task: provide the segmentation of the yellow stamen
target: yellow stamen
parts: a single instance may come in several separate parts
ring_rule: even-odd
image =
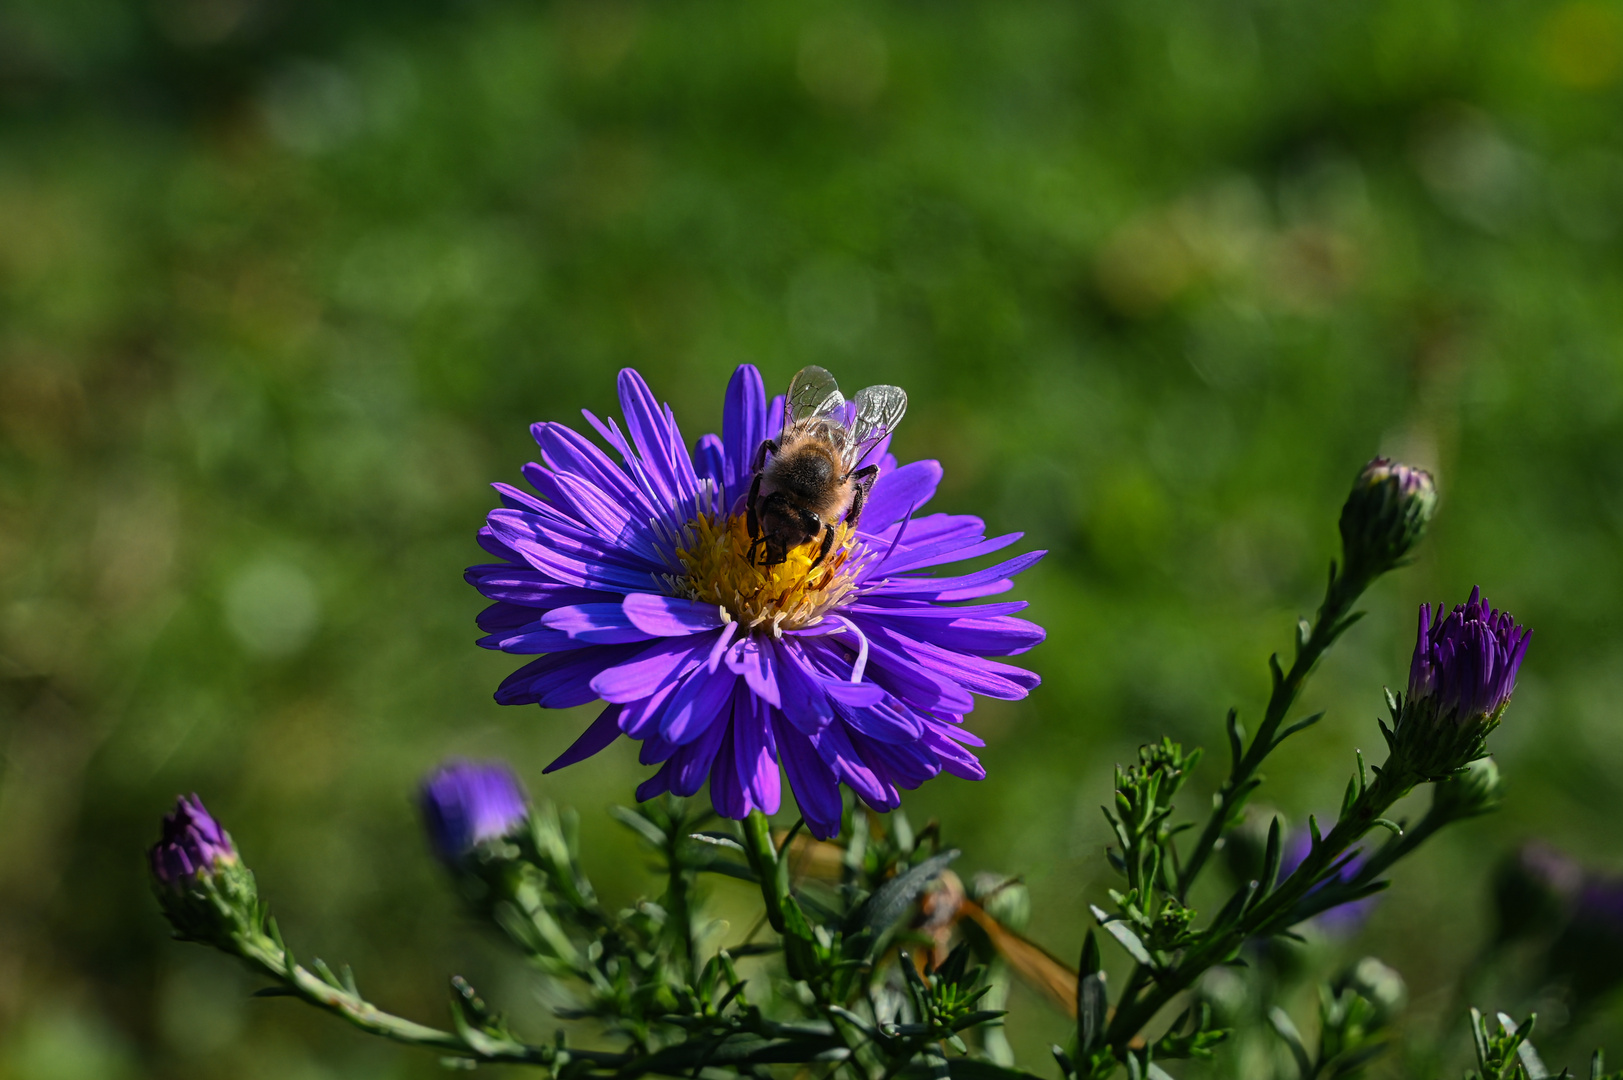
[[[763,551],[757,546],[755,563],[748,559],[751,543],[744,515],[725,517],[699,515],[684,531],[691,542],[676,552],[687,573],[671,581],[679,595],[720,606],[747,629],[766,627],[775,635],[813,625],[851,594],[862,547],[854,543],[854,530],[842,522],[836,526],[835,539],[827,557],[815,567],[811,566],[821,547],[821,537],[790,549],[784,563],[768,567],[759,565]]]

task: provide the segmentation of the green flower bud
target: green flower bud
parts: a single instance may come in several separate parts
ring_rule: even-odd
[[[1433,791],[1433,809],[1453,821],[1461,820],[1490,812],[1498,808],[1503,796],[1503,783],[1498,767],[1491,757],[1484,757],[1471,762],[1464,767],[1436,784]]]
[[[1365,957],[1354,964],[1339,976],[1334,987],[1338,995],[1349,989],[1373,1005],[1374,1013],[1368,1028],[1372,1030],[1382,1027],[1391,1022],[1407,1003],[1407,990],[1403,978],[1393,969],[1374,957]]]
[[[1423,536],[1435,511],[1436,493],[1432,477],[1427,471],[1378,457],[1361,470],[1344,505],[1339,522],[1343,543],[1344,572],[1350,577],[1369,580],[1403,563]]]

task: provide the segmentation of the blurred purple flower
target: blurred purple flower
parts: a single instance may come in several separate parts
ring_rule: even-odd
[[[453,862],[465,855],[483,841],[500,838],[513,832],[528,816],[527,798],[519,780],[506,765],[497,762],[483,763],[455,760],[446,763],[425,779],[421,787],[419,800],[426,830],[435,852],[445,861]]]
[[[1339,937],[1351,936],[1359,930],[1367,919],[1378,898],[1371,896],[1360,900],[1351,901],[1328,909],[1315,916],[1314,920],[1326,933]],[[1286,840],[1280,859],[1279,879],[1283,880],[1295,872],[1312,850],[1312,836],[1308,829],[1299,829]],[[1343,883],[1352,882],[1369,858],[1359,850],[1355,850],[1333,880]],[[1312,896],[1330,882],[1322,882],[1307,894]]]
[[[230,837],[208,812],[196,793],[177,798],[175,808],[163,818],[160,840],[149,851],[152,873],[159,884],[173,891],[181,891],[201,875],[212,875],[220,866],[237,863],[238,856]]]
[[[494,603],[479,616],[486,648],[543,655],[503,681],[497,701],[564,709],[602,699],[610,704],[548,771],[591,757],[623,734],[642,742],[641,761],[661,767],[636,793],[641,800],[666,792],[693,796],[708,779],[714,808],[731,819],[779,809],[781,762],[810,831],[823,839],[838,833],[843,783],[880,811],[899,805],[898,788],[912,788],[943,771],[976,780],[985,773],[969,747],[984,745],[961,726],[976,694],[1010,700],[1024,697],[1040,680],[1028,671],[986,658],[1022,654],[1043,639],[1042,628],[1013,616],[1025,603],[952,604],[1003,592],[1044,553],[1028,553],[982,570],[940,579],[920,571],[1004,549],[1020,534],[986,539],[982,520],[966,515],[912,515],[933,496],[943,471],[935,460],[898,465],[884,439],[867,458],[881,468],[856,530],[841,525],[828,559],[814,569],[808,547],[773,568],[751,564],[743,513],[757,447],[780,429],[782,399],[769,405],[759,372],[748,364],[735,371],[725,397],[722,435],[703,435],[689,452],[669,407],[661,405],[635,370],[621,371],[618,384],[626,427],[584,415],[623,464],[562,423],[533,425],[543,460],[523,470],[540,497],[497,483],[504,507],[491,513],[479,541],[501,562],[469,568],[467,579]]]
[[[1495,721],[1511,697],[1532,631],[1516,624],[1508,612],[1493,610],[1476,587],[1468,600],[1444,617],[1441,603],[1434,614],[1427,604],[1420,607],[1418,636],[1409,679],[1409,697],[1414,700],[1435,699],[1437,717],[1453,716],[1462,722],[1475,717]]]

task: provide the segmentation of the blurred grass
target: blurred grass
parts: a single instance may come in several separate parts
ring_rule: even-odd
[[[287,0],[20,0],[0,11],[0,1070],[0,1078],[431,1076],[436,1065],[280,1003],[245,1000],[252,984],[222,960],[169,942],[143,880],[141,852],[172,795],[195,788],[229,824],[302,952],[349,960],[380,1002],[425,1019],[441,1015],[443,977],[464,970],[541,1036],[550,1028],[520,974],[460,922],[419,842],[408,797],[417,776],[450,752],[509,756],[541,795],[579,806],[601,888],[627,898],[645,886],[639,857],[602,815],[642,774],[628,745],[541,781],[583,717],[495,707],[489,695],[511,663],[471,647],[479,598],[459,580],[495,480],[516,480],[531,421],[613,409],[613,371],[638,366],[694,436],[718,425],[720,388],[737,362],[758,362],[772,384],[815,361],[850,383],[898,382],[913,396],[897,449],[946,463],[939,508],[980,514],[1054,552],[1019,590],[1052,635],[1029,659],[1047,681],[1028,702],[978,709],[990,779],[935,781],[905,803],[916,820],[938,815],[972,867],[1026,873],[1036,896],[1035,936],[1067,955],[1107,875],[1099,850],[1110,766],[1162,731],[1218,749],[1225,706],[1255,715],[1266,688],[1264,660],[1317,598],[1345,483],[1376,450],[1438,468],[1444,509],[1420,564],[1381,586],[1303,704],[1331,716],[1279,756],[1266,799],[1296,817],[1334,805],[1356,747],[1372,748],[1382,683],[1403,681],[1413,605],[1484,588],[1538,631],[1516,708],[1494,745],[1513,787],[1508,805],[1406,868],[1357,948],[1382,954],[1410,980],[1423,1035],[1480,935],[1484,862],[1525,835],[1549,836],[1607,867],[1623,863],[1619,840],[1623,448],[1623,8],[1613,1],[1391,0],[1353,7],[1268,0],[810,4],[438,2],[326,5]],[[1010,1033],[1033,1069],[1065,1023],[1025,996]],[[1582,1034],[1623,1044],[1616,1010]]]

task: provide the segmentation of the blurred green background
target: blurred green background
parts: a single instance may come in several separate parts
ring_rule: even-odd
[[[967,850],[961,867],[1025,873],[1037,905],[1032,935],[1070,957],[1109,878],[1100,850],[1111,766],[1160,732],[1216,749],[1227,705],[1254,719],[1266,692],[1265,658],[1317,602],[1343,491],[1378,450],[1438,469],[1443,508],[1419,563],[1380,585],[1302,703],[1330,716],[1279,756],[1264,798],[1296,819],[1334,808],[1357,748],[1375,751],[1382,684],[1404,681],[1417,602],[1461,599],[1475,583],[1537,630],[1516,706],[1493,744],[1512,791],[1502,814],[1461,827],[1406,867],[1360,939],[1323,945],[1328,962],[1373,950],[1409,979],[1418,1038],[1454,1009],[1450,980],[1484,935],[1486,864],[1524,837],[1547,836],[1604,868],[1623,868],[1623,735],[1616,726],[1623,678],[1623,4],[1382,0],[1352,5],[1263,0],[1142,0],[826,3],[209,0],[9,0],[0,18],[0,1078],[377,1078],[438,1076],[432,1056],[379,1043],[288,1002],[247,1000],[255,983],[221,957],[171,942],[144,880],[142,853],[176,792],[198,790],[233,832],[301,953],[350,962],[380,1004],[438,1023],[446,975],[464,971],[540,1038],[552,1028],[524,975],[460,917],[422,846],[409,796],[419,776],[448,753],[508,756],[540,795],[579,807],[599,890],[623,900],[651,887],[642,856],[602,812],[644,774],[629,743],[546,780],[539,772],[591,715],[496,707],[490,693],[514,662],[472,646],[481,599],[460,580],[496,480],[517,481],[531,421],[613,410],[613,372],[636,365],[694,436],[719,424],[721,388],[735,364],[757,362],[772,386],[816,362],[850,385],[895,381],[913,400],[896,448],[947,466],[937,508],[978,514],[1053,554],[1019,586],[1050,638],[1028,658],[1046,682],[1027,702],[979,708],[988,780],[936,780],[904,803]],[[1033,995],[1017,995],[1010,1036],[1033,1070],[1068,1024]],[[1606,1040],[1623,1053],[1623,1010],[1610,1009],[1552,1047]],[[1214,759],[1184,802],[1198,811],[1219,770]]]

